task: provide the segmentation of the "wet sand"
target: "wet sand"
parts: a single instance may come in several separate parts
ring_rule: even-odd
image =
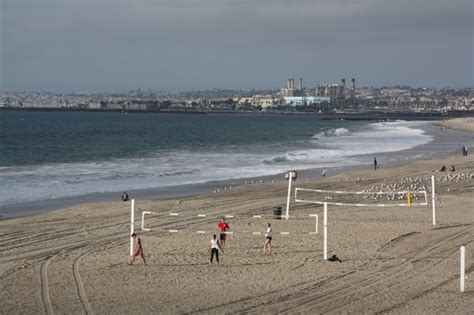
[[[470,117],[472,118],[458,118],[447,120],[440,122],[440,124],[446,128],[448,128],[467,131],[472,132],[474,132],[474,117]]]
[[[377,191],[395,184],[400,189],[423,185],[429,190],[431,174],[436,176],[437,196],[437,224],[433,227],[431,205],[407,207],[377,207],[329,206],[328,225],[328,256],[337,255],[343,262],[323,261],[322,207],[314,204],[298,204],[292,201],[289,221],[271,218],[273,206],[286,207],[287,182],[283,181],[248,184],[218,193],[200,196],[153,201],[138,200],[135,227],[142,240],[148,266],[138,259],[133,266],[129,266],[130,203],[114,202],[84,204],[35,216],[0,221],[0,309],[1,313],[65,313],[72,314],[95,313],[292,313],[445,313],[468,314],[474,309],[473,255],[474,251],[474,157],[456,155],[389,168],[354,170],[316,181],[297,181],[294,187],[355,191]],[[212,233],[216,232],[218,217],[227,214],[235,215],[228,220],[234,235],[229,235],[225,252],[221,256],[221,267],[209,266],[208,244]],[[462,244],[466,246],[466,293],[459,293],[459,248]],[[267,221],[273,224],[273,255],[263,255],[264,236],[252,233],[264,232]],[[140,220],[142,211],[153,211],[153,215],[147,215],[146,225],[151,231],[140,231]],[[440,165],[456,165],[456,172],[439,172]],[[319,214],[319,234],[314,235],[315,221],[308,214]],[[264,215],[264,219],[248,218],[253,215]],[[315,195],[311,198],[324,199],[325,194]],[[177,212],[180,216],[170,216],[169,212]],[[367,203],[380,201],[359,199]]]
[[[443,156],[457,150],[460,152],[462,146],[466,145],[470,147],[474,146],[474,138],[471,133],[465,132],[460,129],[449,129],[441,130],[438,125],[432,122],[417,122],[418,127],[434,138],[432,142],[405,151],[380,153],[376,155],[380,166],[383,167],[401,165],[417,160]],[[183,185],[133,190],[131,186],[127,191],[130,196],[137,199],[154,200],[189,197],[210,194],[214,191],[222,190],[226,187],[235,187],[251,181],[277,181],[283,179],[283,173],[255,178],[242,178]],[[120,199],[122,191],[91,194],[30,202],[19,202],[12,204],[0,206],[0,218],[8,218],[33,215],[49,211],[62,209],[85,203],[112,202]],[[324,167],[312,169],[307,169],[300,171],[300,179],[313,181],[321,178],[322,170],[327,170],[328,177],[347,171],[358,169],[368,169],[372,168],[373,154],[351,157],[355,165],[332,167]]]

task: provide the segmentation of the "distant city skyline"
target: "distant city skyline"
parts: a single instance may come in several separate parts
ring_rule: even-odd
[[[0,90],[67,92],[83,91],[100,92],[135,90],[139,88],[157,90],[268,89],[284,88],[289,77],[303,78],[303,85],[312,89],[316,83],[340,83],[341,78],[356,78],[358,86],[408,85],[413,87],[456,88],[472,87],[474,71],[474,8],[471,0],[410,0],[310,1],[262,0],[258,1],[194,0],[140,0],[134,1],[114,0],[0,0]]]

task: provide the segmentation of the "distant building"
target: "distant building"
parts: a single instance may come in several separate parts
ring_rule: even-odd
[[[321,85],[317,84],[315,92],[316,96],[323,97],[329,97],[330,99],[330,103],[334,106],[340,105],[344,103],[345,97],[345,90],[344,85],[339,85],[335,84],[329,85]]]
[[[253,96],[252,101],[253,105],[257,106],[261,106],[262,108],[263,109],[274,106],[275,102],[275,100],[273,96],[269,95],[255,95],[256,96]]]
[[[238,105],[244,105],[249,104],[249,105],[253,104],[253,97],[239,97],[241,98],[236,98],[235,101],[236,101]]]
[[[289,78],[291,79],[288,79],[286,88],[282,89],[281,88],[280,95],[283,97],[300,96],[304,96],[304,90],[303,85],[302,78],[299,78],[299,84],[298,88],[295,88],[295,82],[294,78]]]
[[[291,96],[289,97],[283,97],[283,104],[281,105],[288,106],[305,106],[319,104],[325,102],[329,103],[330,102],[330,98],[329,97],[309,96]]]

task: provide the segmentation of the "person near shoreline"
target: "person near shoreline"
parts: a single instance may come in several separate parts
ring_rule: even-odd
[[[377,168],[377,160],[375,156],[374,158],[374,170],[378,169]]]
[[[133,233],[132,236],[134,240],[136,243],[134,254],[134,255],[130,263],[128,264],[132,265],[136,257],[140,255],[143,260],[145,265],[147,265],[143,251],[143,246],[142,248],[141,240],[137,235],[136,233]]]
[[[221,244],[219,240],[217,240],[217,237],[215,233],[210,241],[209,248],[209,250],[211,254],[210,260],[210,264],[212,267],[213,263],[213,259],[215,255],[216,259],[216,260],[218,267],[219,265],[219,251],[220,249],[223,253],[224,251],[224,250],[221,246]]]
[[[271,224],[269,223],[267,223],[267,229],[265,235],[266,241],[265,239],[264,250],[264,254],[267,254],[267,250],[268,248],[268,252],[269,256],[271,254],[272,240],[272,231]]]
[[[226,232],[230,229],[229,225],[226,221],[225,223],[225,218],[222,218],[219,224],[218,225],[218,229],[220,234],[219,238],[220,242],[220,245],[223,249],[225,246],[225,244],[227,236]]]
[[[129,201],[129,197],[127,193],[127,192],[124,191],[121,198],[123,202]]]

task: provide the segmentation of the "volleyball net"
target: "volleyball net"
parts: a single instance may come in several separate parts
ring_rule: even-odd
[[[300,203],[324,204],[325,202],[329,205],[361,207],[380,207],[397,206],[401,207],[424,206],[428,206],[428,198],[426,190],[418,190],[410,191],[406,190],[402,191],[356,191],[334,190],[311,189],[305,188],[295,188],[295,202]]]
[[[292,220],[282,220],[286,216],[279,214],[264,215],[262,214],[217,214],[174,212],[168,212],[142,211],[138,208],[141,213],[141,230],[147,232],[181,233],[202,234],[219,234],[218,225],[223,218],[229,226],[229,230],[225,234],[238,236],[259,235],[265,235],[269,222],[274,235],[289,235],[318,234],[318,229],[319,217],[317,213],[303,214],[299,214],[292,217]]]

